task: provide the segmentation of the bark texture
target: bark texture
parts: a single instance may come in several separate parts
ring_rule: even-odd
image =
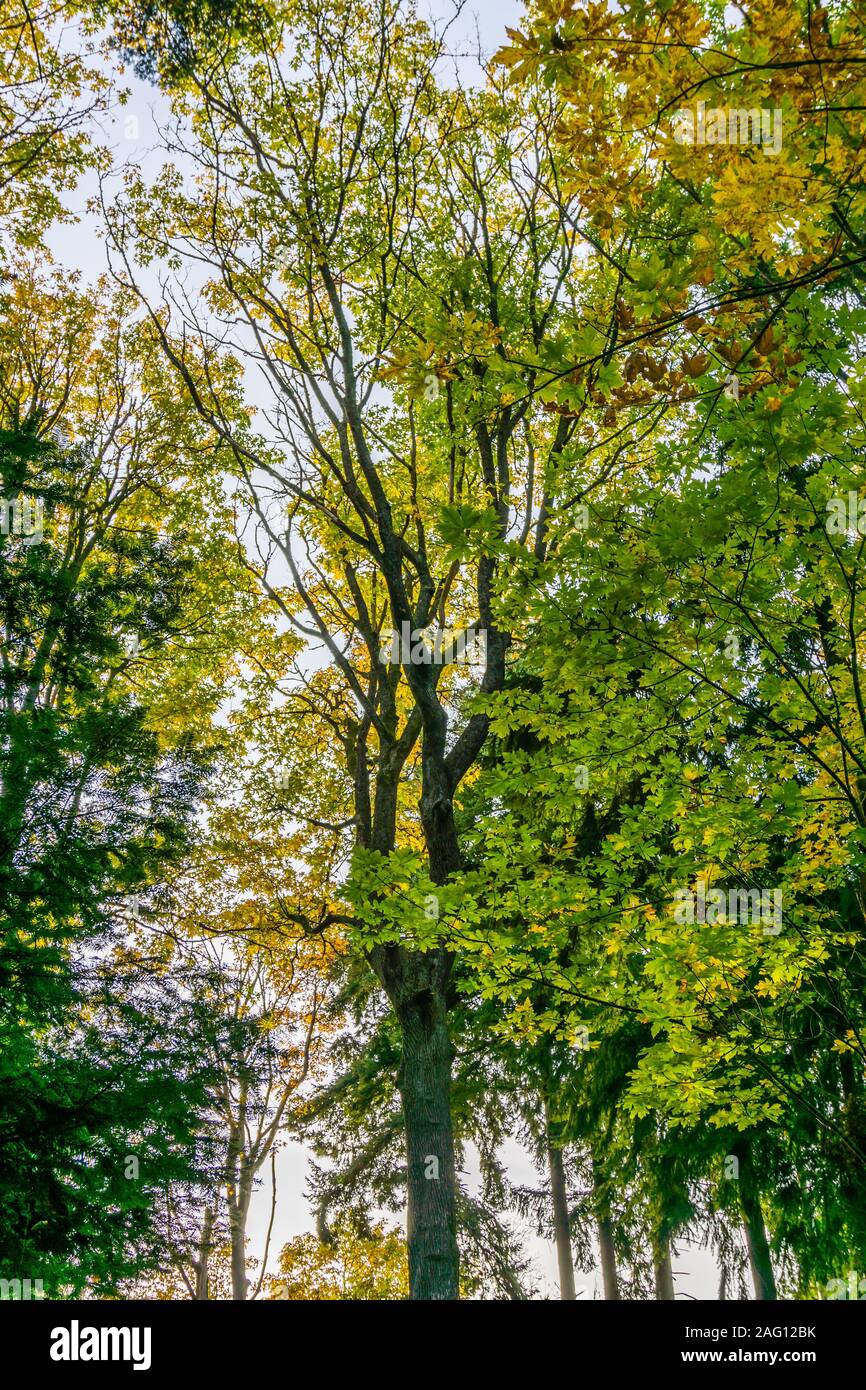
[[[407,1232],[410,1296],[414,1300],[450,1300],[459,1298],[459,1263],[456,1226],[456,1181],[450,1099],[452,1051],[449,1034],[447,1004],[444,991],[432,985],[403,1000],[397,1008],[403,1039],[403,1059],[399,1081],[404,1113],[407,1163]]]

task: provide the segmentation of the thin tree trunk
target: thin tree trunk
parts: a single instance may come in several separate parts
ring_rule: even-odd
[[[246,1158],[242,1154],[240,1162],[237,1188],[229,1205],[229,1224],[230,1232],[232,1297],[232,1301],[247,1301],[249,1285],[246,1269],[246,1227],[252,1190],[253,1174],[247,1164]]]
[[[670,1253],[670,1243],[667,1237],[657,1233],[653,1240],[653,1256],[656,1299],[660,1301],[673,1301],[675,1296]]]
[[[608,1206],[603,1194],[600,1170],[593,1155],[592,1162],[593,1188],[593,1205],[596,1217],[605,1300],[620,1301],[616,1255],[613,1237],[613,1224],[610,1218]]]
[[[245,1213],[238,1207],[230,1216],[232,1300],[237,1301],[245,1301],[247,1296]]]
[[[432,987],[415,993],[397,1008],[403,1038],[403,1059],[400,1077],[406,1136],[408,1200],[407,1219],[410,1295],[413,1300],[450,1300],[459,1298],[459,1259],[456,1235],[456,1183],[450,1097],[452,1055],[444,990]]]
[[[559,1276],[560,1294],[561,1300],[576,1300],[576,1295],[565,1172],[561,1149],[552,1143],[548,1102],[545,1097],[544,1104],[546,1141],[553,1213],[553,1221]]]
[[[209,1300],[209,1288],[208,1273],[209,1259],[213,1221],[213,1211],[209,1208],[205,1209],[199,1248],[199,1255],[196,1267],[196,1282],[195,1299],[199,1301]]]
[[[597,1220],[597,1227],[603,1279],[604,1296],[605,1300],[620,1300],[620,1294],[612,1225],[611,1220],[600,1217]]]
[[[752,1160],[752,1150],[750,1141],[741,1137],[731,1150],[739,1161],[738,1178],[740,1204],[756,1301],[776,1301],[777,1293],[768,1240],[764,1221],[759,1188]]]
[[[769,1247],[760,1200],[757,1195],[749,1196],[741,1190],[741,1201],[747,1246],[756,1300],[761,1301],[776,1301],[777,1294]]]
[[[247,1085],[244,1081],[240,1087],[236,1113],[231,1120],[225,1168],[226,1196],[230,1241],[230,1264],[233,1301],[245,1301],[247,1296],[246,1261],[246,1220],[252,1177],[247,1170],[247,1156],[244,1151],[248,1095]]]

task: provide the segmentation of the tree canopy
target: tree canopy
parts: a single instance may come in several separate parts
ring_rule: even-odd
[[[866,1254],[866,955],[866,697],[863,686],[866,393],[866,74],[860,4],[530,0],[495,52],[455,58],[462,9],[440,20],[408,0],[284,0],[253,5],[81,0],[67,18],[7,0],[0,84],[0,409],[2,669],[0,800],[0,1275],[43,1278],[54,1296],[359,1300],[539,1297],[528,1233],[553,1241],[562,1299],[596,1268],[605,1299],[675,1299],[681,1251],[711,1250],[722,1298],[846,1298]],[[307,1148],[312,1233],[279,1235],[280,1155],[290,1139]],[[105,138],[108,117],[129,106],[127,74],[158,102],[154,149],[128,159]],[[100,240],[100,276],[81,271],[74,248],[91,227]],[[263,1241],[250,1233],[271,1189]],[[537,1180],[516,1178],[518,1143]]]

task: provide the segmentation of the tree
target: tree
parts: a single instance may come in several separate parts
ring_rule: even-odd
[[[87,301],[59,276],[51,283],[21,264],[0,325],[0,464],[7,498],[18,498],[20,513],[4,504],[0,559],[2,647],[0,846],[0,989],[3,1036],[3,1264],[42,1277],[47,1291],[111,1288],[153,1258],[157,1239],[151,1215],[163,1182],[207,1182],[196,1136],[213,1078],[192,1050],[188,1001],[125,949],[130,920],[158,894],[194,839],[194,813],[218,740],[210,719],[235,669],[232,626],[255,613],[242,577],[218,558],[206,486],[177,495],[170,483],[202,471],[202,435],[167,399],[152,336],[124,319],[122,302]],[[202,626],[197,599],[209,580],[229,594],[224,621]],[[163,719],[161,705],[188,682],[200,685],[195,702]],[[44,437],[60,418],[67,425],[60,446]],[[211,687],[198,680],[206,659]],[[208,654],[194,651],[199,631]]]
[[[329,728],[345,751],[342,775],[355,842],[351,913],[366,955],[401,1024],[401,1084],[407,1143],[410,1269],[413,1298],[455,1298],[458,1285],[453,1138],[448,1099],[451,1058],[448,1023],[451,953],[408,923],[395,924],[391,898],[411,845],[423,846],[428,897],[434,902],[462,866],[455,798],[487,738],[488,716],[472,707],[451,662],[466,630],[485,633],[479,689],[490,692],[503,684],[509,638],[493,611],[500,555],[533,547],[544,528],[546,463],[566,446],[571,427],[532,403],[540,345],[555,342],[572,271],[574,241],[539,130],[550,131],[557,113],[545,96],[524,113],[495,89],[476,95],[436,86],[443,43],[404,6],[301,6],[276,45],[263,34],[253,55],[190,53],[177,101],[195,120],[191,155],[205,174],[201,200],[184,199],[169,173],[152,192],[132,175],[128,200],[111,224],[132,282],[131,258],[190,253],[211,265],[208,312],[245,325],[232,347],[262,368],[275,411],[267,440],[231,416],[219,394],[198,386],[153,310],[167,352],[205,419],[231,448],[250,493],[263,550],[259,576],[283,616],[321,647],[330,672],[306,683],[299,705]],[[424,659],[411,633],[432,625],[444,641],[447,663]],[[409,654],[382,661],[392,632],[411,635]],[[291,590],[281,589],[265,551],[289,569]],[[291,53],[292,78],[280,70],[281,53]]]
[[[386,1228],[380,1223],[369,1224],[357,1218],[340,1221],[327,1245],[311,1234],[298,1236],[284,1246],[280,1255],[280,1274],[268,1281],[267,1287],[270,1298],[285,1300],[397,1300],[408,1298],[408,1274],[405,1245],[401,1233]]]
[[[404,1296],[390,1231],[360,1222],[358,1211],[406,1209],[411,1298],[526,1297],[526,1266],[504,1211],[514,1205],[556,1240],[563,1298],[599,1251],[606,1296],[674,1298],[675,1255],[685,1240],[713,1245],[728,1293],[767,1299],[829,1287],[866,1253],[863,904],[866,777],[862,645],[866,93],[858,6],[746,0],[742,7],[534,0],[479,86],[467,89],[449,65],[450,31],[421,21],[412,0],[298,0],[240,7],[231,0],[97,0],[78,54],[51,40],[51,12],[2,11],[13,45],[0,66],[0,180],[8,206],[0,348],[2,658],[0,872],[8,1084],[0,1116],[15,1164],[36,1162],[32,1193],[0,1174],[10,1212],[9,1258],[50,1261],[53,1287],[157,1288],[162,1296],[247,1295],[246,1213],[258,1174],[288,1125],[314,1147],[318,1234],[287,1246],[286,1286]],[[93,133],[112,84],[90,71],[107,21],[115,51],[163,89],[173,111],[160,175],[132,167],[102,186],[115,292],[51,269],[37,248],[80,171],[110,166]],[[516,1131],[548,1176],[513,1192],[497,1149]],[[481,1194],[470,1197],[459,1171],[469,1144],[481,1155]],[[126,1145],[145,1177],[114,1181]],[[115,1128],[103,1102],[129,1073]],[[142,1061],[139,1038],[155,1053],[162,1091]],[[73,1250],[82,1230],[92,1251],[89,1274]],[[51,1137],[32,1161],[37,1124]]]
[[[213,1092],[213,1108],[219,1134],[221,1198],[225,1205],[230,1247],[232,1299],[242,1300],[248,1297],[246,1225],[253,1188],[260,1170],[274,1153],[292,1115],[288,1107],[308,1075],[314,1055],[320,1001],[317,982],[313,982],[308,1000],[300,993],[307,980],[281,979],[261,946],[254,950],[235,940],[213,937],[185,942],[180,948],[180,957],[191,956],[205,966],[198,980],[195,1008],[199,1011],[198,1037],[202,1054],[220,1078]],[[201,1264],[212,1242],[203,1229],[198,1249],[191,1252]],[[205,1214],[205,1225],[211,1225],[218,1198],[216,1193]],[[263,1256],[263,1271],[267,1260],[267,1245]]]
[[[121,543],[111,563],[107,549],[72,590],[61,582],[62,547],[49,539],[32,548],[19,540],[3,545],[2,574],[4,688],[0,724],[3,753],[3,793],[0,805],[0,997],[3,1003],[2,1136],[3,1265],[16,1277],[40,1277],[51,1293],[94,1281],[107,1287],[151,1252],[146,1214],[155,1189],[166,1176],[190,1177],[188,1145],[207,1091],[208,1077],[190,1057],[182,1002],[110,958],[120,940],[116,910],[126,893],[153,885],[190,836],[190,808],[204,768],[193,747],[164,749],[146,726],[144,711],[126,693],[100,681],[107,649],[117,653],[113,627],[131,585],[147,607],[138,567],[145,552],[154,589],[165,576],[158,549]],[[44,476],[51,452],[26,435],[0,435],[0,464],[7,479],[37,466]],[[80,1256],[80,1231],[88,1230],[86,1260]],[[52,626],[51,655],[40,655]]]
[[[4,239],[0,247],[0,273],[7,274],[10,247],[37,244],[52,220],[70,218],[60,196],[74,188],[81,174],[98,163],[98,152],[93,140],[93,121],[107,110],[108,85],[86,44],[79,53],[71,52],[57,33],[57,9],[49,3],[29,5],[22,0],[4,0],[0,12],[0,194],[2,209],[0,221]]]

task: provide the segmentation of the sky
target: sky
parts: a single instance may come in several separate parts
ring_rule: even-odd
[[[124,106],[117,106],[104,128],[105,141],[112,150],[116,170],[131,161],[153,178],[166,160],[159,147],[159,125],[169,119],[168,103],[156,89],[141,81],[128,69],[119,81],[131,93]],[[479,43],[483,52],[491,55],[506,39],[505,26],[520,27],[522,7],[518,0],[470,0],[452,29],[448,48],[466,82],[480,79],[475,54]],[[287,1141],[277,1154],[277,1202],[271,1245],[270,1272],[276,1270],[276,1257],[282,1244],[294,1235],[313,1230],[313,1214],[306,1193],[310,1156],[302,1144]],[[66,268],[79,270],[85,282],[93,282],[106,270],[106,250],[97,218],[86,211],[87,203],[97,192],[95,179],[84,179],[70,204],[79,215],[78,222],[55,227],[46,238],[54,258]],[[706,1251],[682,1246],[673,1261],[676,1290],[681,1297],[716,1298],[718,1277],[713,1259]],[[250,1254],[260,1258],[271,1211],[270,1163],[263,1168],[263,1183],[253,1198],[249,1222]],[[556,1261],[553,1245],[524,1228],[543,1297],[557,1298]],[[511,1140],[501,1151],[514,1185],[536,1187],[542,1181],[526,1151]],[[601,1297],[600,1271],[576,1270],[576,1280],[582,1302]],[[454,12],[447,0],[421,0],[421,12],[440,22]],[[478,1182],[477,1156],[469,1151],[465,1178],[471,1190]]]

